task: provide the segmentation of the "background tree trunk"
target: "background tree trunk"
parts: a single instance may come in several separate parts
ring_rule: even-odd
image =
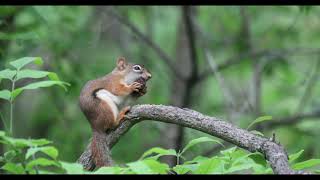
[[[176,48],[176,57],[175,66],[182,71],[180,71],[183,78],[175,76],[172,78],[171,85],[171,89],[170,104],[179,107],[183,107],[190,108],[192,105],[192,100],[193,86],[190,82],[190,79],[194,78],[193,65],[193,61],[197,61],[192,56],[192,47],[190,39],[190,34],[187,30],[187,24],[186,19],[188,15],[194,16],[196,7],[181,7],[181,16],[179,20],[177,31]],[[167,136],[165,146],[169,148],[175,149],[177,151],[181,150],[184,142],[184,127],[179,126],[175,125],[167,125]],[[168,157],[165,161],[171,166],[176,165],[176,158],[172,157]]]

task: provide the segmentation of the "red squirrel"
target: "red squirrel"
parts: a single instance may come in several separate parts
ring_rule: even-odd
[[[117,127],[123,120],[126,114],[130,109],[129,103],[133,100],[145,94],[146,92],[146,81],[151,78],[151,73],[142,65],[129,63],[121,56],[117,61],[116,66],[111,73],[97,79],[93,80],[87,82],[80,93],[79,104],[82,111],[90,123],[93,134],[91,145],[92,156],[96,167],[108,166],[105,161],[105,153],[100,145],[103,143],[104,133],[108,130]]]

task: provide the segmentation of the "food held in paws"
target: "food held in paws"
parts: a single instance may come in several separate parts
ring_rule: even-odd
[[[139,97],[144,95],[147,91],[146,81],[145,79],[141,77],[142,78],[140,78],[134,82],[137,82],[141,84],[142,84],[142,85],[139,91],[137,93],[136,91],[131,94],[133,97]]]

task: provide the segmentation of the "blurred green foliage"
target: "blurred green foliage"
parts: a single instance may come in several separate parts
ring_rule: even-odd
[[[84,170],[81,164],[62,161],[58,159],[58,150],[54,147],[49,145],[51,142],[45,139],[23,139],[9,137],[2,131],[0,131],[0,143],[8,145],[10,149],[0,157],[0,162],[4,162],[4,165],[0,168],[6,171],[6,173],[17,174],[90,174],[171,174],[228,174],[236,173],[271,174],[272,170],[261,153],[249,153],[236,147],[234,147],[221,151],[219,155],[211,157],[198,156],[181,164],[180,163],[171,168],[166,164],[159,161],[160,156],[173,156],[178,159],[182,158],[186,160],[182,155],[195,145],[207,142],[214,142],[222,145],[220,142],[206,137],[201,137],[190,141],[180,153],[172,149],[165,149],[157,147],[150,149],[143,154],[139,160],[127,163],[121,166],[117,165],[110,167],[103,167],[91,172]],[[306,161],[295,163],[304,151],[302,150],[289,156],[291,167],[295,170],[303,170],[308,169],[315,173],[314,167],[320,165],[320,159],[311,159]]]

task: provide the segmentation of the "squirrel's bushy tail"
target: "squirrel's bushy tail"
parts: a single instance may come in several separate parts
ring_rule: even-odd
[[[92,156],[95,166],[98,168],[105,166],[111,166],[112,164],[112,163],[111,159],[108,158],[107,153],[110,153],[110,151],[106,144],[105,140],[104,139],[105,137],[104,132],[95,131],[94,129],[93,134],[91,145]]]

